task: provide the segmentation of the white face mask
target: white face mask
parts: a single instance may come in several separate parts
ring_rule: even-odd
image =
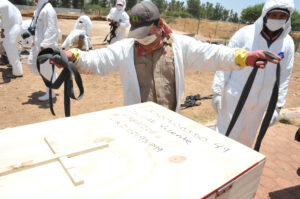
[[[121,5],[117,5],[116,7],[118,11],[121,11],[123,7]]]
[[[283,28],[286,23],[286,20],[270,19],[268,19],[266,24],[267,28],[271,31],[275,31],[281,29],[279,28]]]
[[[135,40],[141,44],[144,45],[148,45],[155,41],[157,38],[156,34],[151,34],[153,35],[146,36],[145,38],[139,39],[136,38]]]

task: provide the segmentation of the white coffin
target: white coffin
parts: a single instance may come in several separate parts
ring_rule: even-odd
[[[118,108],[40,123],[13,128],[0,130],[0,199],[7,199],[97,199],[191,199],[208,198],[249,199],[254,197],[265,161],[265,156],[252,150],[189,119],[153,103],[145,103],[137,105]]]

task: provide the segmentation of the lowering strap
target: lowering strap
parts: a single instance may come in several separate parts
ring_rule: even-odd
[[[299,128],[296,133],[295,136],[295,140],[299,142],[300,142],[300,128]]]
[[[81,77],[75,66],[72,62],[68,61],[67,57],[63,51],[57,48],[46,48],[41,51],[38,55],[37,60],[37,69],[45,84],[49,89],[49,102],[51,113],[55,115],[53,108],[52,95],[52,89],[58,89],[64,82],[64,102],[65,116],[68,117],[70,116],[70,98],[77,100],[81,99],[84,93],[84,90]],[[52,75],[50,81],[43,76],[40,71],[40,64],[46,63],[45,62],[50,59],[59,64],[64,66],[62,71],[56,81],[52,83],[54,71],[54,66],[52,63]],[[76,83],[79,89],[80,94],[76,99],[73,88],[73,81],[72,76],[74,75]]]
[[[113,21],[109,23],[110,27],[110,33],[107,34],[103,42],[107,41],[109,43],[109,45],[111,41],[115,36],[116,38],[116,31],[118,27],[115,25],[118,23]],[[108,36],[109,36],[111,37],[107,40]]]
[[[257,151],[259,151],[262,140],[268,128],[273,115],[274,111],[275,110],[278,98],[280,75],[280,63],[278,63],[276,70],[276,80],[273,89],[272,93],[267,110],[267,111],[264,118],[258,135],[254,149]],[[259,67],[255,65],[247,80],[237,105],[226,133],[226,136],[229,136],[231,131],[233,128],[239,116],[246,101],[254,81],[257,71]],[[264,54],[272,59],[277,60],[279,59],[272,54],[264,50]]]

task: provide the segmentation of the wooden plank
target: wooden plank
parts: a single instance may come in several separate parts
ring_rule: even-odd
[[[60,158],[65,157],[72,157],[97,150],[102,149],[109,146],[107,143],[98,143],[87,146],[84,146],[79,148],[75,150],[71,150],[66,152],[61,153],[47,156],[38,160],[31,160],[25,161],[8,166],[9,167],[0,168],[0,177],[3,176],[19,171],[39,166],[50,163],[51,162],[56,161]]]
[[[84,183],[84,180],[82,175],[77,171],[76,170],[72,164],[70,163],[70,159],[67,157],[65,156],[58,159],[63,168],[75,186],[77,186]],[[52,137],[44,137],[44,139],[47,144],[53,153],[56,154],[60,152],[56,142],[55,141]]]

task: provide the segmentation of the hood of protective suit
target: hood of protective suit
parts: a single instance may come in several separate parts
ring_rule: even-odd
[[[288,20],[283,28],[284,30],[281,35],[281,36],[285,37],[291,30],[291,17],[293,13],[295,8],[294,4],[294,0],[266,0],[262,11],[262,15],[259,17],[255,23],[257,32],[261,32],[262,28],[263,28],[264,18],[269,11],[275,8],[287,9],[290,13],[290,16]]]
[[[39,11],[46,2],[48,2],[48,0],[38,0],[37,6],[36,9],[37,14]]]
[[[126,0],[117,0],[116,5],[117,6],[119,2],[120,4],[120,1],[123,5],[122,11],[125,11],[126,5]]]

